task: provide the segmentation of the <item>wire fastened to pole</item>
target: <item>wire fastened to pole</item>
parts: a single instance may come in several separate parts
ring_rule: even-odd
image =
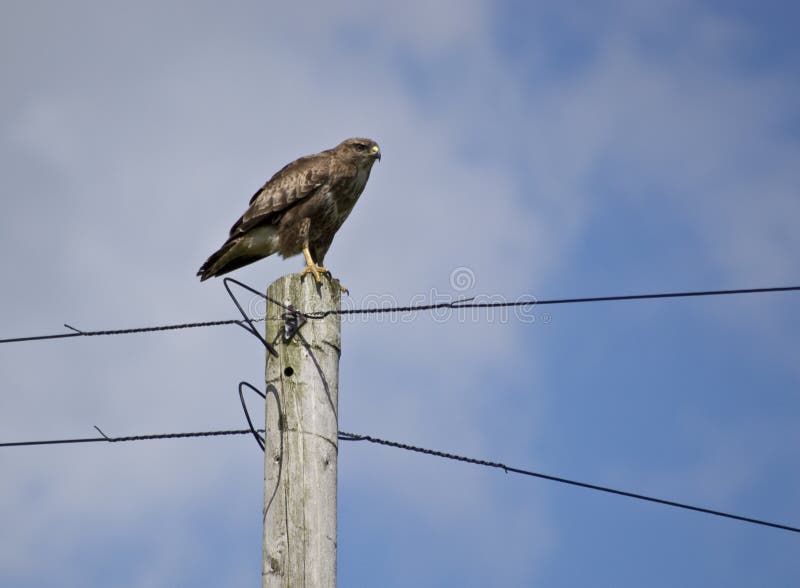
[[[238,384],[238,393],[241,405],[249,427],[248,431],[251,433],[262,451],[265,451],[265,439],[258,433],[266,431],[263,429],[256,429],[254,426],[244,399],[243,388],[246,387],[260,396],[266,402],[266,395],[248,382],[243,381]]]
[[[479,459],[360,434],[338,431],[338,440],[343,441],[365,441],[371,443],[489,468],[500,469],[509,474],[515,474],[538,478],[592,490],[696,512],[796,533],[800,533],[800,528],[679,502],[551,475],[511,466],[500,462]],[[0,447],[12,447],[91,443],[99,442],[108,443],[187,438],[233,436],[253,434],[261,446],[262,439],[259,434],[266,431],[252,427],[252,421],[248,418],[251,428],[245,429],[205,431],[112,437],[108,436],[95,426],[102,437],[43,440],[0,443]],[[240,385],[240,396],[242,391],[242,386],[247,386],[263,397],[262,392],[243,381]]]
[[[238,325],[257,337],[267,349],[271,347],[254,327],[252,323],[268,320],[280,320],[286,322],[288,317],[296,321],[298,316],[307,319],[323,319],[332,314],[345,315],[364,315],[409,312],[417,312],[441,309],[499,308],[621,301],[645,300],[732,295],[774,293],[800,291],[800,286],[777,287],[723,290],[692,291],[661,293],[536,300],[535,298],[505,302],[473,302],[473,297],[447,302],[417,305],[371,308],[347,309],[333,309],[317,312],[305,312],[282,303],[232,278],[225,278],[223,281],[228,292],[244,319],[234,319],[174,324],[124,329],[88,331],[84,331],[65,324],[73,332],[36,336],[0,339],[0,344],[7,343],[80,337],[121,335],[229,325]],[[233,283],[264,299],[286,310],[281,316],[254,318],[247,316],[243,309],[230,290],[228,282]]]
[[[278,354],[274,347],[268,343],[264,337],[260,334],[253,324],[254,320],[249,317],[242,307],[230,288],[230,284],[233,283],[255,294],[266,298],[266,295],[262,294],[248,285],[231,278],[224,278],[223,281],[224,286],[229,296],[243,317],[243,321],[237,321],[237,324],[255,336],[265,347],[269,353],[275,357],[278,357]]]

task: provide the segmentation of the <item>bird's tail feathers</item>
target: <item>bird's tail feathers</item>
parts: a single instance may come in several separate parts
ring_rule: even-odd
[[[201,281],[204,281],[211,277],[219,276],[235,268],[227,269],[225,261],[229,253],[236,245],[236,240],[227,242],[209,257],[200,268],[197,273]]]
[[[211,277],[220,276],[247,265],[274,253],[278,247],[278,234],[276,228],[267,226],[228,240],[222,247],[210,256],[197,272],[202,282]]]

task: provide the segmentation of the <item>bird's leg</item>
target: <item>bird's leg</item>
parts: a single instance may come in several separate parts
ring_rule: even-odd
[[[321,274],[326,273],[330,274],[327,269],[316,264],[311,255],[309,248],[309,238],[311,219],[306,217],[301,220],[299,227],[299,234],[303,241],[302,251],[306,262],[306,267],[301,274],[301,278],[310,273],[314,276],[315,280],[318,284],[321,283]]]
[[[302,250],[306,263],[306,267],[301,274],[301,278],[310,273],[313,275],[317,284],[321,284],[321,274],[326,274],[331,279],[333,279],[331,272],[321,265],[317,265],[310,253],[309,244],[310,218],[304,218],[300,225],[300,235],[303,240],[303,245]],[[348,295],[349,291],[340,282],[339,286],[341,291]]]
[[[312,259],[309,249],[306,245],[303,249],[303,253],[306,260],[307,267],[303,271],[301,274],[301,278],[308,273],[314,275],[315,279],[318,284],[321,283],[321,274],[326,274],[331,279],[333,279],[331,272],[325,267],[317,265]],[[349,294],[349,291],[343,284],[339,283],[339,287],[342,293]]]
[[[317,283],[321,283],[321,274],[325,273],[330,275],[330,271],[325,268],[316,264],[311,256],[307,242],[305,242],[302,251],[306,261],[306,267],[301,274],[301,277],[306,275],[307,273],[311,273],[314,277]]]

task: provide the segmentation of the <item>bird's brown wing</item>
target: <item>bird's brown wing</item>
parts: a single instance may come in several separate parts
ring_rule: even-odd
[[[317,154],[300,158],[287,165],[275,174],[251,198],[249,208],[233,226],[230,231],[230,239],[242,234],[254,227],[263,223],[278,223],[283,212],[311,196],[329,181],[333,155],[326,150]]]

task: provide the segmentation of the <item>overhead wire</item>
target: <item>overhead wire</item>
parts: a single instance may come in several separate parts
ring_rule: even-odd
[[[266,347],[271,348],[253,327],[251,323],[269,320],[286,320],[287,316],[301,316],[307,319],[322,319],[331,315],[356,315],[418,312],[441,309],[499,308],[621,301],[645,300],[731,295],[774,293],[800,291],[800,286],[694,291],[604,296],[573,298],[519,300],[503,302],[475,302],[473,298],[460,299],[452,301],[417,305],[346,309],[333,309],[317,312],[305,312],[284,304],[236,280],[227,277],[224,285],[235,302],[227,283],[234,283],[286,310],[282,315],[256,318],[248,316],[237,302],[237,306],[245,318],[160,325],[134,328],[97,330],[81,330],[69,325],[64,325],[73,332],[0,339],[0,344],[44,340],[82,337],[122,335],[230,325],[237,325],[249,331],[259,338]]]
[[[799,533],[800,528],[739,515],[684,503],[589,483],[574,480],[510,466],[500,462],[490,461],[439,451],[377,438],[371,436],[348,433],[339,431],[339,439],[347,441],[366,441],[377,444],[447,459],[492,468],[501,469],[507,473],[513,473],[583,488],[677,508],[740,521],[753,524]]]
[[[98,437],[57,439],[11,442],[4,442],[0,443],[0,447],[14,447],[48,445],[75,444],[105,442],[117,443],[118,442],[124,442],[186,438],[211,437],[243,435],[251,433],[250,429],[241,429],[221,430],[155,434],[114,437],[110,437],[97,427],[94,428],[102,435]]]
[[[275,350],[254,327],[253,323],[268,320],[283,320],[287,326],[309,319],[321,319],[333,315],[344,315],[415,312],[439,309],[498,308],[545,305],[677,298],[800,291],[800,286],[675,292],[538,300],[534,299],[503,302],[481,302],[468,298],[447,302],[406,306],[348,309],[331,309],[319,312],[304,312],[274,299],[232,278],[225,278],[224,283],[226,289],[243,318],[123,329],[84,331],[65,324],[72,332],[49,335],[0,339],[0,343],[6,343],[87,336],[122,335],[236,324],[250,332],[262,342],[271,355],[278,355]],[[606,493],[754,524],[800,533],[800,528],[692,505],[551,475],[506,465],[500,462],[479,459],[373,437],[339,431],[338,438],[343,441],[362,441],[505,471]],[[123,442],[182,438],[213,437],[252,434],[263,450],[265,440],[258,434],[264,429],[255,429],[244,402],[243,390],[245,386],[263,396],[262,392],[243,381],[239,387],[239,396],[250,428],[242,429],[109,437],[95,426],[101,437],[60,439],[0,443],[0,447],[10,447],[105,442]],[[230,288],[231,282],[282,308],[286,312],[276,317],[253,318],[247,315]]]
[[[512,466],[496,461],[485,460],[360,434],[338,431],[338,439],[342,441],[356,442],[361,441],[474,465],[502,470],[506,473],[518,474],[582,488],[681,509],[796,533],[800,533],[800,528],[788,525],[670,500],[561,477]],[[247,435],[255,432],[264,432],[264,429],[249,429],[219,430],[110,437],[96,427],[101,437],[41,440],[0,443],[0,447],[11,447],[108,442],[113,443],[171,439]]]

